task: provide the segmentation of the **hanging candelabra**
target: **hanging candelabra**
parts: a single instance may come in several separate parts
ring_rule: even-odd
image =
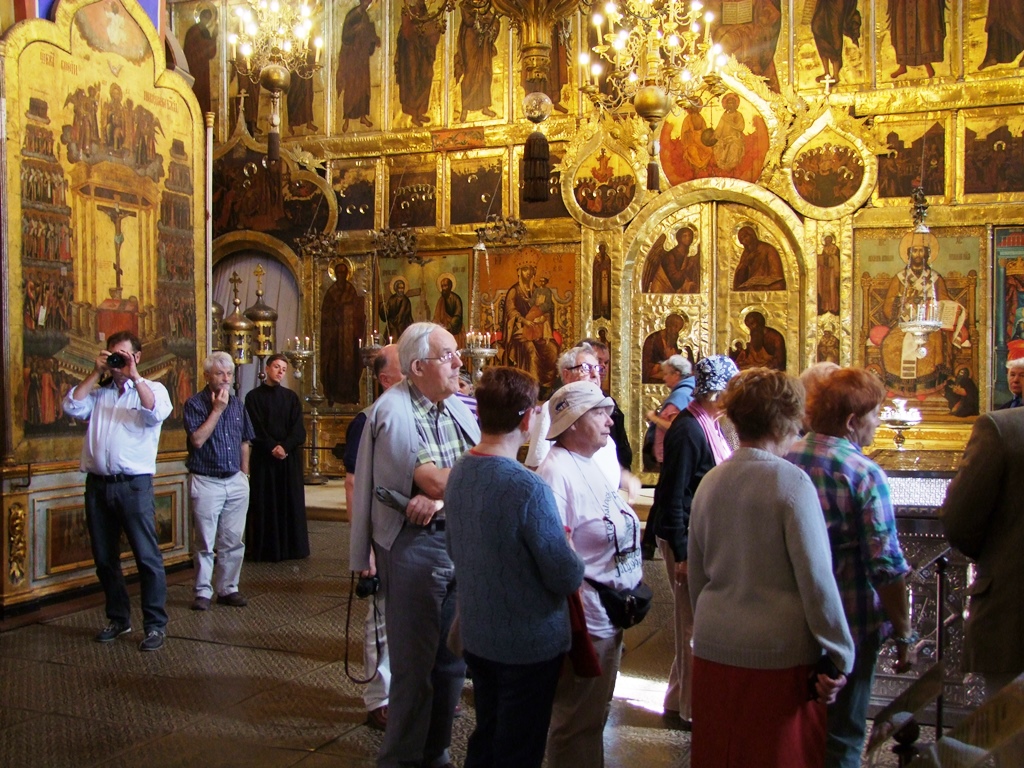
[[[230,59],[237,73],[266,89],[271,96],[268,139],[268,160],[274,162],[280,159],[280,96],[289,89],[292,75],[309,80],[320,67],[323,40],[318,35],[311,40],[313,17],[319,15],[321,9],[318,2],[311,5],[305,2],[295,5],[287,0],[248,0],[248,7],[239,6],[236,11],[238,29],[228,36]]]
[[[928,204],[922,185],[912,191],[912,211],[913,229],[900,240],[900,255],[906,259],[906,266],[903,275],[898,324],[900,330],[913,336],[917,346],[917,358],[922,359],[928,355],[927,343],[931,334],[941,330],[940,307],[935,287],[936,281],[930,262],[936,239],[924,222],[927,215]]]
[[[728,60],[721,47],[710,40],[710,26],[715,17],[699,0],[611,0],[602,6],[590,0],[581,5],[589,12],[597,43],[588,52],[581,53],[579,61],[581,89],[596,107],[614,113],[628,103],[650,128],[648,190],[659,189],[657,158],[660,148],[656,130],[673,106],[701,108],[710,98],[721,97],[727,90],[719,72]]]

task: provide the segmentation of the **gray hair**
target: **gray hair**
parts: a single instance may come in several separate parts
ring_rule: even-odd
[[[1024,357],[1020,358],[1007,361],[1006,366],[1007,371],[1016,369],[1020,368],[1024,368]]]
[[[666,373],[673,369],[685,378],[692,374],[693,367],[689,360],[684,355],[676,354],[671,356],[667,359],[661,362],[662,371]]]
[[[594,348],[588,342],[582,342],[581,344],[568,350],[561,355],[558,360],[558,370],[560,374],[572,368],[576,365],[578,356],[582,354],[590,354],[596,356]]]
[[[224,351],[219,350],[212,353],[205,358],[203,365],[204,373],[210,373],[214,367],[218,367],[233,374],[235,369],[235,364],[231,355]]]
[[[397,344],[400,366],[403,374],[411,377],[411,366],[413,362],[429,356],[430,348],[429,336],[437,329],[444,329],[440,325],[430,322],[416,322],[407,327],[398,340]]]

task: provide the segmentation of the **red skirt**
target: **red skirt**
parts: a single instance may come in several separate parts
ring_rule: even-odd
[[[812,667],[805,666],[776,670],[751,669],[725,665],[694,657],[693,676],[693,722],[691,756],[691,768],[819,768],[824,764],[826,733],[826,706],[809,699],[808,680]]]

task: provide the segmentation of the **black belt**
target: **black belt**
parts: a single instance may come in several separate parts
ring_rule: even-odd
[[[192,471],[191,474],[218,479],[225,479],[230,478],[238,474],[238,470],[232,471],[217,473],[204,473]]]
[[[443,518],[439,519],[433,519],[423,527],[424,530],[432,533],[445,531],[446,525],[446,520]]]
[[[103,475],[92,473],[88,473],[89,478],[107,483],[118,483],[131,481],[133,479],[143,475],[137,475],[120,473],[109,475]]]

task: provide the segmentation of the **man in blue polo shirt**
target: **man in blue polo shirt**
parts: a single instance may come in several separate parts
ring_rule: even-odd
[[[209,609],[214,590],[212,584],[216,576],[217,603],[242,608],[248,603],[238,588],[244,553],[243,537],[249,500],[249,459],[254,430],[242,401],[231,394],[234,366],[232,358],[225,352],[217,351],[207,357],[203,365],[207,386],[187,401],[184,408],[184,423],[188,438],[188,457],[186,465],[191,474],[190,493],[193,509],[196,579],[192,610],[205,611]]]

